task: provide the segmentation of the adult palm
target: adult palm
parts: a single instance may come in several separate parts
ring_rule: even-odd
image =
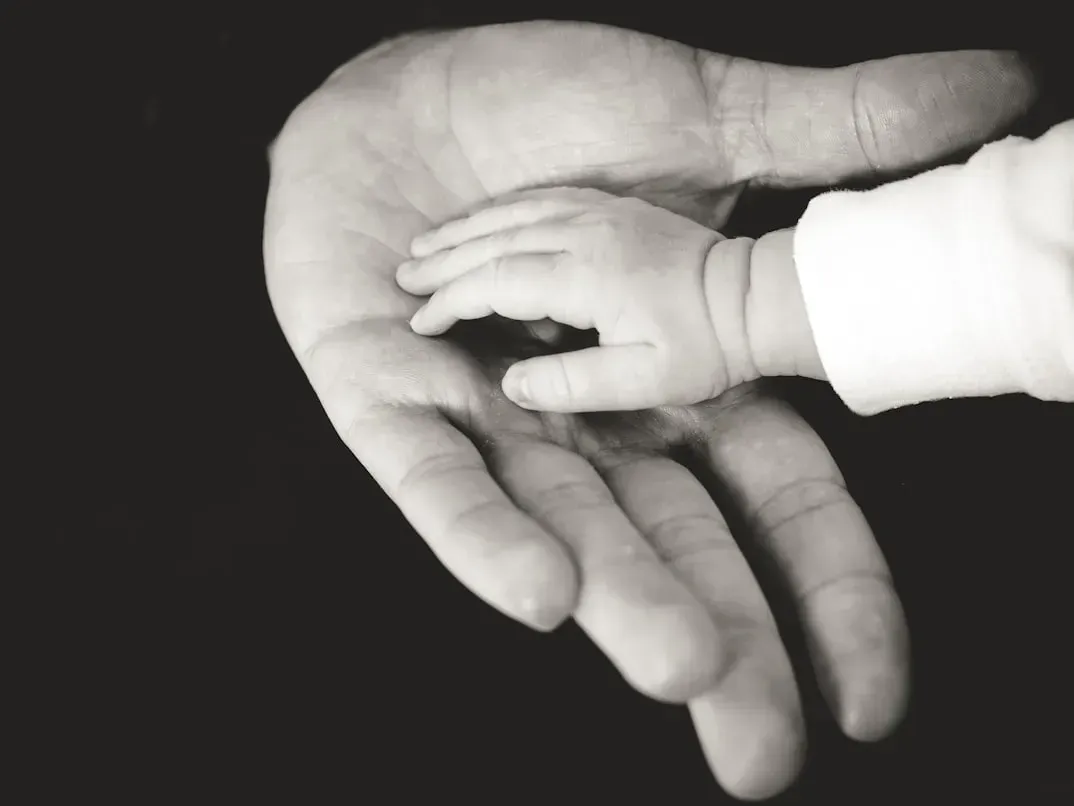
[[[742,797],[762,797],[785,787],[800,765],[805,736],[791,667],[756,579],[705,487],[668,452],[683,447],[708,465],[747,517],[748,536],[772,555],[799,607],[819,680],[845,732],[862,740],[888,733],[904,711],[909,667],[905,625],[882,555],[823,444],[792,411],[757,388],[742,388],[706,405],[621,415],[538,415],[518,409],[500,394],[498,380],[507,364],[541,343],[501,322],[461,327],[453,340],[418,337],[406,325],[421,301],[398,289],[392,277],[414,235],[503,194],[542,185],[588,185],[641,197],[719,228],[746,185],[832,184],[852,175],[912,167],[990,134],[1025,108],[1033,91],[1028,74],[1011,55],[981,52],[911,56],[832,70],[808,70],[737,60],[635,32],[581,23],[535,22],[411,35],[381,44],[342,67],[294,112],[274,145],[264,239],[268,288],[284,333],[342,438],[444,563],[467,587],[504,612],[536,627],[550,628],[571,614],[636,688],[656,698],[688,703],[706,755],[723,787]]]

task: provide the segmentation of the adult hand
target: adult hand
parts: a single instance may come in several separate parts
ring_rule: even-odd
[[[422,302],[397,288],[393,275],[415,235],[508,191],[543,185],[588,185],[640,197],[719,228],[746,183],[783,186],[832,184],[854,175],[911,167],[983,138],[1024,110],[1033,95],[1029,73],[1009,54],[970,52],[903,57],[833,70],[800,69],[733,59],[639,33],[582,23],[538,22],[408,36],[381,44],[341,68],[294,112],[274,145],[265,232],[268,289],[283,331],[339,433],[445,565],[474,593],[523,622],[547,630],[571,614],[636,688],[662,700],[687,701],[713,773],[730,793],[749,799],[771,795],[790,783],[801,761],[805,736],[791,667],[761,590],[706,490],[668,451],[686,445],[708,464],[749,518],[750,534],[775,560],[799,606],[820,683],[845,733],[861,740],[882,737],[899,721],[907,696],[908,652],[904,620],[880,552],[823,444],[790,409],[748,386],[706,405],[619,415],[539,415],[515,407],[498,392],[501,372],[533,346],[505,329],[502,340],[431,340],[412,333],[406,322]]]

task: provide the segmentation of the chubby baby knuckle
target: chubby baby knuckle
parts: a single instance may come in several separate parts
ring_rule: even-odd
[[[487,241],[493,252],[502,254],[503,251],[511,250],[518,242],[525,231],[525,227],[521,227],[495,234],[489,237]]]
[[[560,279],[560,275],[565,275],[570,276],[570,273],[575,271],[585,265],[579,260],[580,256],[576,247],[568,250],[552,254],[547,256],[544,264],[547,268],[549,275],[554,279]]]
[[[596,243],[599,243],[601,250],[605,250],[618,243],[620,235],[620,227],[618,222],[614,217],[608,216],[603,216],[595,221],[592,228]]]
[[[488,284],[489,290],[494,293],[498,290],[505,278],[507,267],[504,255],[497,255],[490,258],[479,271],[484,275],[483,278]]]

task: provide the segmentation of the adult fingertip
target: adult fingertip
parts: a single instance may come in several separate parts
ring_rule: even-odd
[[[841,729],[848,738],[861,742],[875,742],[887,738],[899,727],[908,709],[910,695],[908,671],[900,669],[882,669],[848,691],[838,712],[838,718]]]
[[[526,596],[518,602],[518,619],[533,629],[542,632],[553,632],[571,616],[572,608],[560,602],[547,602],[544,597]]]
[[[920,56],[921,76],[914,97],[928,109],[949,110],[943,119],[931,121],[935,136],[951,138],[953,146],[962,147],[977,144],[982,136],[1002,130],[1027,111],[1038,96],[1038,79],[1028,61],[1017,51],[969,51]]]
[[[740,731],[735,731],[735,726],[730,724],[725,726],[729,736],[737,736],[734,745],[728,744],[729,751],[710,761],[717,779],[728,793],[741,800],[752,801],[766,800],[783,792],[794,782],[802,768],[805,758],[804,730],[799,716],[775,710],[767,710],[762,712],[744,713],[739,717],[750,722]]]
[[[996,71],[999,75],[1007,95],[1007,101],[1010,106],[1024,111],[1036,101],[1040,93],[1041,75],[1044,71],[1042,63],[1030,54],[1012,50],[998,50],[992,52]]]
[[[875,170],[916,170],[964,149],[978,146],[990,137],[1002,132],[1029,109],[1037,96],[1037,80],[1027,62],[1015,51],[978,50],[904,55],[868,62],[858,67],[853,96],[857,142]]]
[[[889,701],[890,696],[886,691],[884,696],[870,699],[858,699],[853,705],[846,708],[840,716],[840,726],[845,735],[852,740],[865,743],[880,741],[892,735],[901,723],[906,710],[905,703],[893,704]]]
[[[538,631],[551,632],[572,616],[577,606],[579,591],[578,578],[574,565],[565,552],[556,545],[535,544],[529,548],[520,551],[515,563],[521,578],[515,580],[507,594],[510,613],[515,619]]]
[[[707,614],[699,608],[687,605],[658,608],[649,613],[645,621],[639,624],[638,647],[644,650],[635,654],[625,672],[631,685],[641,693],[656,700],[673,704],[682,704],[713,689],[722,675],[725,659],[716,629]]]
[[[841,583],[818,588],[806,604],[806,622],[813,639],[813,659],[821,692],[845,735],[854,740],[868,742],[880,740],[894,732],[907,710],[910,695],[911,653],[909,634],[901,604],[885,575],[848,578]]]

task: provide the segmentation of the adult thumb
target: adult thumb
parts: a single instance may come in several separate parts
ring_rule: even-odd
[[[835,68],[804,68],[733,59],[707,52],[699,59],[704,85],[714,88],[710,103],[711,121],[725,142],[735,142],[731,167],[734,180],[781,187],[835,184],[850,178],[918,169],[956,151],[989,140],[1027,110],[1037,95],[1035,75],[1021,57],[1010,51],[960,51],[897,56]]]

